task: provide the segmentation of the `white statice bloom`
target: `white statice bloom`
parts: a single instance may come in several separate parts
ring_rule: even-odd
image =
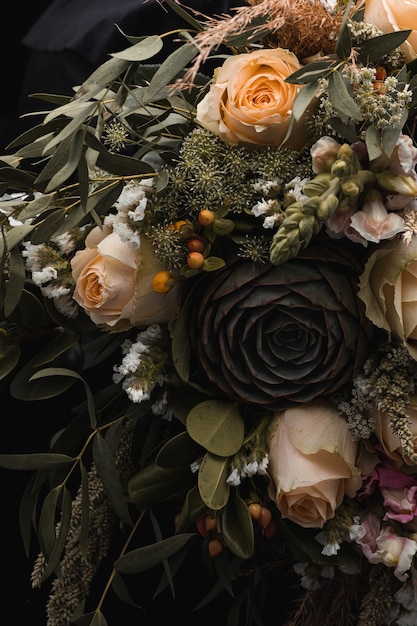
[[[41,244],[36,245],[24,240],[22,243],[23,247],[22,256],[27,259],[26,264],[27,269],[31,272],[41,272],[43,268],[42,267],[40,260],[42,252],[45,250],[45,245]]]
[[[322,531],[316,535],[315,538],[323,547],[321,554],[328,556],[333,556],[337,554],[341,547],[341,544],[336,540],[330,542],[327,537],[324,531]]]
[[[251,212],[257,217],[268,214],[270,212],[272,205],[273,200],[267,200],[263,198],[262,200],[257,202],[251,209]]]
[[[301,201],[307,198],[303,191],[304,186],[312,179],[306,178],[301,179],[301,176],[295,176],[292,180],[288,182],[285,186],[286,191],[291,191],[291,195],[294,196],[295,201]]]
[[[71,254],[76,248],[76,243],[75,239],[69,231],[67,231],[54,238],[57,245],[61,254]],[[85,230],[85,227],[83,227],[79,230]]]
[[[106,216],[103,223],[110,228],[113,232],[117,233],[122,241],[128,244],[132,249],[140,249],[140,233],[128,220],[126,215],[122,213],[117,213],[117,215],[110,214]]]
[[[235,487],[241,484],[241,479],[239,471],[235,468],[233,470],[226,480],[226,481],[230,486],[234,486]]]
[[[49,266],[47,266],[38,271],[32,271],[32,278],[34,282],[37,286],[41,286],[50,281],[57,278],[57,270]]]
[[[152,404],[151,410],[153,414],[161,416],[164,420],[168,421],[172,421],[174,417],[174,412],[172,408],[168,403],[168,398],[166,390],[159,399]]]
[[[316,577],[314,578],[310,577],[306,572],[309,563],[296,563],[292,565],[294,570],[300,577],[300,585],[304,588],[310,590],[316,590],[320,588],[320,584]]]
[[[191,472],[195,474],[196,473],[199,471],[200,466],[200,462],[196,461],[194,461],[194,462],[190,464],[190,468]]]
[[[258,468],[259,466],[258,461],[255,460],[253,461],[245,464],[243,468],[241,473],[242,477],[251,477],[257,474],[258,472]]]
[[[54,305],[58,312],[68,318],[72,319],[76,318],[79,314],[79,309],[77,304],[72,297],[72,293],[67,293],[69,294],[64,294],[57,298],[54,298]]]
[[[272,193],[278,193],[280,189],[281,185],[278,180],[268,180],[260,179],[253,183],[253,187],[256,192],[260,193],[266,197]]]
[[[281,221],[281,219],[282,219],[280,214],[276,214],[274,215],[266,216],[263,223],[263,228],[267,229],[271,229],[276,227]]]

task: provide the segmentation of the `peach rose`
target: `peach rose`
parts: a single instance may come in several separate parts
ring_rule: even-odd
[[[380,411],[375,410],[368,412],[374,421],[374,433],[381,444],[386,455],[394,462],[398,468],[405,464],[411,466],[416,465],[407,455],[403,454],[401,443],[399,436],[395,434],[389,424],[389,420],[387,414]],[[409,420],[409,427],[414,445],[414,450],[417,451],[417,403],[414,403],[407,408],[407,413]]]
[[[403,30],[413,29],[407,40],[401,47],[407,61],[410,62],[417,57],[417,0],[366,0],[364,15],[364,19],[380,28],[385,33]]]
[[[417,360],[417,238],[413,237],[409,244],[400,239],[381,244],[371,255],[368,260],[360,280],[359,298],[365,303],[367,316],[376,326],[385,330],[389,336],[402,342],[412,357]]]
[[[175,316],[179,302],[178,286],[174,286],[167,294],[156,293],[152,288],[152,279],[156,273],[162,269],[155,256],[152,244],[145,236],[141,236],[139,249],[131,247],[107,226],[103,230],[96,226],[86,238],[86,249],[76,252],[71,262],[72,272],[75,283],[74,299],[86,312],[95,324],[103,325],[105,329],[115,331],[125,330],[133,326],[142,327],[155,323],[159,324],[167,322]]]
[[[334,406],[329,401],[319,400],[311,404],[292,407],[276,414],[273,426],[275,429],[270,441],[268,473],[271,479],[269,487],[269,495],[275,502],[283,518],[288,518],[302,527],[311,528],[322,528],[326,521],[334,517],[335,511],[346,495],[353,497],[362,484],[360,471],[355,465],[357,445],[353,440],[343,417],[339,416]]]
[[[206,95],[197,106],[197,121],[229,144],[243,143],[269,145],[278,145],[283,142],[289,126],[293,104],[301,86],[285,82],[286,78],[301,67],[297,57],[287,50],[280,48],[275,49],[258,50],[229,57],[215,74],[215,81]],[[299,149],[305,144],[305,130],[298,138],[293,137],[298,144],[293,149]]]

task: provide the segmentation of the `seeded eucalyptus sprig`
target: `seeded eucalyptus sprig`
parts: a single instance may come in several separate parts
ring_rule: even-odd
[[[339,150],[329,173],[318,174],[314,179],[306,184],[303,189],[306,198],[299,200],[292,204],[286,209],[284,220],[273,237],[270,249],[270,260],[272,264],[278,265],[297,255],[301,249],[307,246],[313,236],[319,233],[325,221],[327,221],[341,205],[345,204],[347,208],[356,202],[366,184],[375,182],[375,174],[369,170],[362,169],[356,154],[348,144],[343,144]]]

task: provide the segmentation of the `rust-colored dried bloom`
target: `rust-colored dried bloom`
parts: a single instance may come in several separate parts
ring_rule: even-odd
[[[246,262],[232,264],[199,283],[193,293],[194,310],[189,317],[189,333],[192,352],[192,371],[199,371],[198,382],[206,386],[208,381],[228,397],[276,410],[292,403],[306,403],[317,397],[333,393],[358,375],[368,355],[372,326],[365,317],[363,305],[357,296],[358,269],[354,255],[338,241],[336,247],[311,245],[298,256],[279,266],[254,264]]]

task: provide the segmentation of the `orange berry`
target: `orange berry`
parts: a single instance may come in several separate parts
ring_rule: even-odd
[[[199,252],[190,252],[187,257],[187,265],[192,269],[200,269],[203,265],[205,261],[205,258],[203,254]]]
[[[258,503],[253,502],[248,505],[248,509],[251,516],[254,520],[258,520],[261,514],[261,510],[262,508],[260,504]]]
[[[209,541],[208,546],[208,550],[211,557],[215,557],[218,554],[223,550],[223,545],[220,541],[216,539],[213,539]]]
[[[382,81],[374,81],[373,85],[373,89],[376,93],[383,94],[387,92],[387,88],[384,82]]]
[[[195,237],[191,237],[187,242],[187,248],[189,252],[198,252],[202,253],[205,247],[205,245],[204,241]]]
[[[155,292],[162,294],[167,293],[171,289],[175,282],[175,281],[171,273],[167,270],[164,270],[157,273],[154,277],[152,281],[152,287]]]
[[[205,527],[208,533],[209,532],[213,530],[216,529],[217,525],[217,520],[210,515],[207,515],[205,518]]]
[[[259,517],[257,520],[258,522],[262,527],[264,529],[269,525],[272,519],[272,515],[271,511],[267,508],[265,507],[261,507],[261,511]]]
[[[199,212],[198,217],[198,222],[203,226],[207,226],[213,224],[214,220],[215,220],[215,216],[213,212],[207,209],[204,209]]]
[[[376,68],[375,79],[378,81],[384,81],[387,76],[387,72],[384,67],[378,66]]]
[[[179,232],[180,231],[182,227],[187,225],[187,222],[184,220],[179,220],[174,223],[174,225],[175,229]]]

